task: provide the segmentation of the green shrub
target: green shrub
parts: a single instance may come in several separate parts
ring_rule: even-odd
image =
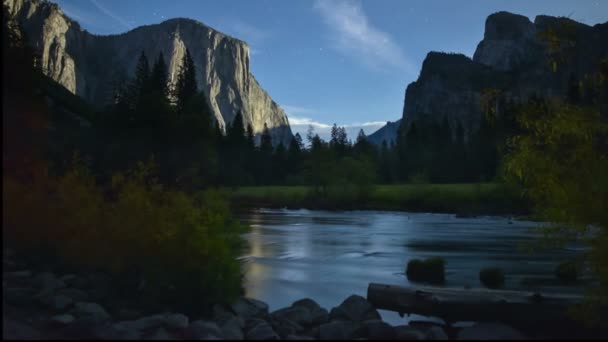
[[[504,274],[502,270],[498,268],[494,267],[488,267],[481,270],[479,274],[479,278],[482,284],[486,287],[492,289],[502,288],[504,286],[505,280]]]
[[[572,261],[564,261],[557,266],[555,270],[555,275],[560,281],[568,283],[575,282],[578,277],[579,271],[578,267],[576,263]]]
[[[445,259],[438,257],[433,257],[424,260],[416,259],[410,260],[407,265],[406,274],[409,281],[426,282],[433,284],[442,284],[445,280]]]
[[[28,185],[3,176],[3,212],[3,234],[21,249],[35,252],[48,251],[48,255],[55,255],[66,264],[74,268],[103,270],[113,275],[122,293],[153,309],[169,308],[190,312],[199,311],[219,302],[230,301],[242,293],[242,274],[237,260],[243,229],[231,216],[224,193],[208,191],[192,196],[180,191],[165,188],[152,177],[152,165],[140,163],[132,171],[113,175],[110,187],[102,190],[83,163],[76,162],[65,175],[54,177],[44,174]],[[134,275],[147,284],[142,291],[123,289],[123,276]]]

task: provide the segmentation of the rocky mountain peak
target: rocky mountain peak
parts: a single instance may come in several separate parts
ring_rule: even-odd
[[[292,137],[286,114],[261,87],[250,72],[250,50],[246,43],[215,30],[198,21],[185,18],[170,19],[158,24],[142,26],[121,34],[113,35],[95,35],[81,29],[77,23],[65,15],[56,4],[39,0],[3,0],[4,5],[8,7],[9,15],[20,23],[28,35],[31,44],[40,53],[43,72],[70,91],[98,107],[102,107],[110,101],[115,85],[133,76],[138,57],[142,51],[153,61],[161,51],[167,64],[170,82],[175,82],[186,50],[190,51],[197,72],[196,79],[199,87],[204,93],[216,120],[222,129],[231,123],[238,112],[242,112],[245,125],[250,124],[258,138],[267,124],[274,142],[288,144]]]

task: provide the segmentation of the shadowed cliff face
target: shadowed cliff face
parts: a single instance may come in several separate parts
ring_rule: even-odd
[[[482,113],[480,101],[485,90],[496,89],[504,96],[516,102],[521,102],[534,94],[546,97],[565,96],[570,75],[574,75],[581,81],[586,75],[597,71],[601,59],[608,57],[608,24],[604,23],[591,27],[568,19],[545,16],[538,16],[533,23],[526,17],[506,12],[497,12],[486,19],[484,39],[479,43],[472,60],[464,55],[432,52],[427,55],[418,80],[410,84],[406,89],[403,116],[404,132],[413,121],[422,118],[439,122],[446,116],[453,129],[455,120],[461,122],[466,136],[477,129]],[[563,41],[557,50],[541,38],[547,32],[552,32]],[[557,51],[562,59],[558,66],[554,71],[551,62]]]
[[[249,71],[249,48],[246,43],[218,32],[196,21],[188,19],[172,19],[156,25],[143,26],[119,35],[101,36],[93,35],[82,29],[78,23],[65,16],[56,4],[34,0],[3,0],[11,16],[17,19],[23,27],[33,45],[41,55],[41,63],[44,73],[72,92],[84,98],[96,106],[101,107],[110,101],[114,87],[133,75],[139,54],[143,50],[151,62],[162,52],[167,63],[170,82],[175,82],[186,48],[190,50],[197,72],[196,76],[199,89],[203,90],[216,119],[223,129],[230,124],[238,111],[242,111],[245,125],[251,124],[255,133],[261,134],[265,123],[269,127],[274,143],[282,142],[288,144],[292,136],[286,114],[261,87]]]

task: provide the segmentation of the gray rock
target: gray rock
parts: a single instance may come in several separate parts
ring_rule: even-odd
[[[457,339],[462,340],[521,340],[525,339],[524,335],[520,332],[509,326],[501,323],[478,323],[471,327],[464,328],[457,334]]]
[[[288,319],[284,318],[271,318],[271,325],[273,329],[282,338],[286,338],[287,336],[304,332],[305,329],[300,325]]]
[[[72,299],[73,301],[78,302],[84,302],[88,300],[88,294],[84,291],[78,289],[72,288],[63,288],[65,289],[60,289],[55,292],[57,294],[66,296]]]
[[[224,322],[221,326],[222,337],[226,339],[235,340],[240,340],[244,339],[243,329],[245,324],[241,317],[234,317],[229,319]]]
[[[329,314],[327,310],[324,308],[320,308],[322,309],[315,310],[311,312],[311,317],[313,326],[314,325],[318,325],[329,322]]]
[[[53,310],[57,310],[59,311],[64,310],[70,307],[74,303],[73,299],[64,295],[58,294],[60,295],[51,295],[39,297],[39,302],[43,305]]]
[[[222,333],[221,329],[213,322],[198,320],[191,322],[187,330],[187,336],[191,339],[206,339],[210,337],[221,337]]]
[[[321,306],[313,300],[309,298],[305,298],[292,303],[291,307],[302,307],[312,312],[312,311],[321,309]]]
[[[18,306],[25,306],[33,304],[33,298],[36,292],[36,290],[28,288],[3,288],[3,298],[7,303]]]
[[[246,339],[251,340],[278,340],[280,339],[276,332],[272,328],[268,323],[264,322],[264,323],[259,324],[254,327],[246,332]]]
[[[393,328],[395,333],[395,338],[398,340],[426,340],[427,334],[421,329],[404,325],[400,325],[402,326],[397,326]]]
[[[140,311],[127,308],[120,308],[116,314],[116,318],[117,320],[126,321],[134,320],[138,319],[142,317],[142,313]]]
[[[257,318],[252,318],[245,320],[245,325],[244,330],[247,331],[253,329],[256,325],[267,323],[265,320]]]
[[[297,335],[290,335],[286,337],[286,340],[313,340],[315,339],[309,336]]]
[[[381,319],[381,317],[377,310],[363,297],[356,295],[351,295],[337,307],[332,309],[329,315],[329,320],[347,320],[357,322],[376,319]]]
[[[55,276],[53,273],[48,272],[44,272],[35,276],[33,280],[35,285],[43,292],[48,292],[67,287],[66,284]]]
[[[443,328],[442,328],[438,326],[432,326],[427,328],[426,328],[425,332],[427,336],[428,339],[437,340],[448,340],[448,337]]]
[[[161,326],[162,327],[157,328],[154,333],[149,336],[149,339],[154,340],[166,340],[170,339],[170,335],[169,334],[165,328]]]
[[[51,322],[56,324],[63,325],[69,324],[74,322],[75,319],[73,315],[69,314],[64,314],[62,315],[56,315],[51,317]]]
[[[236,316],[230,311],[231,309],[223,305],[215,304],[213,307],[213,320],[216,322],[222,323]]]
[[[238,315],[246,319],[249,318],[267,318],[269,314],[268,313],[268,305],[261,301],[255,299],[240,297],[231,305],[232,310]]]
[[[181,330],[188,328],[189,324],[189,318],[186,316],[182,314],[177,313],[175,314],[170,314],[166,316],[165,323],[168,329]]]
[[[141,51],[145,51],[149,58],[155,58],[162,51],[166,59],[169,84],[175,84],[183,56],[188,48],[192,55],[197,73],[196,82],[208,100],[212,114],[223,129],[232,122],[237,112],[242,110],[244,125],[251,124],[257,141],[267,123],[274,143],[288,144],[292,136],[287,117],[284,111],[260,86],[250,70],[250,48],[246,43],[217,31],[195,20],[181,18],[168,20],[156,25],[150,25],[118,35],[100,36],[90,34],[61,12],[58,7],[45,2],[30,2],[24,6],[22,0],[5,0],[9,16],[20,22],[40,55],[44,73],[72,93],[80,96],[97,107],[102,107],[109,102],[107,94],[111,93],[113,83],[133,76],[134,66]],[[97,70],[116,70],[111,73],[104,73]]]
[[[343,321],[333,321],[319,326],[319,340],[341,340],[350,339],[354,338],[354,334],[358,327],[355,323],[351,322]]]
[[[35,340],[44,339],[43,335],[35,328],[27,324],[22,323],[15,320],[7,317],[3,317],[2,322],[2,330],[3,340]]]
[[[312,323],[312,317],[309,310],[304,307],[299,307],[289,307],[277,310],[270,315],[274,318],[286,319],[288,320],[304,326],[310,326]]]
[[[129,324],[125,324],[125,322],[119,322],[114,324],[113,324],[112,328],[115,332],[116,330],[116,334],[120,339],[133,340],[137,340],[141,339],[142,335],[142,332],[134,328],[134,326]]]
[[[96,303],[88,302],[77,302],[71,312],[76,318],[81,319],[81,318],[94,321],[105,321],[110,320],[111,317],[103,307]]]
[[[328,311],[324,308],[320,307],[314,300],[307,298],[294,302],[290,307],[297,308],[304,308],[308,310],[310,314],[311,320],[311,325],[318,325],[329,322],[329,315]]]
[[[143,331],[152,330],[159,327],[164,325],[166,316],[161,314],[154,315],[143,317],[133,321],[121,322],[126,326],[127,326],[131,329],[139,331]]]
[[[394,328],[389,324],[380,320],[370,320],[362,322],[362,329],[365,337],[371,339],[395,339],[396,335]]]

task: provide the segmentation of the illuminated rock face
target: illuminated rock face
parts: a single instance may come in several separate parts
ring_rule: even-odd
[[[41,65],[45,74],[61,84],[71,92],[84,98],[94,105],[101,107],[109,102],[115,85],[132,76],[140,53],[144,51],[152,64],[161,51],[168,67],[170,82],[175,82],[186,49],[190,50],[197,72],[196,76],[199,89],[203,90],[216,119],[223,129],[230,124],[238,111],[242,111],[245,125],[251,124],[255,134],[261,134],[265,123],[270,130],[274,143],[281,141],[286,144],[290,141],[292,134],[286,114],[260,86],[251,73],[249,67],[250,55],[249,46],[244,42],[214,30],[197,21],[186,19],[172,19],[156,25],[142,26],[120,35],[98,36],[83,30],[78,23],[67,17],[56,4],[38,0],[4,0],[10,15],[22,25],[30,41],[41,56]]]

